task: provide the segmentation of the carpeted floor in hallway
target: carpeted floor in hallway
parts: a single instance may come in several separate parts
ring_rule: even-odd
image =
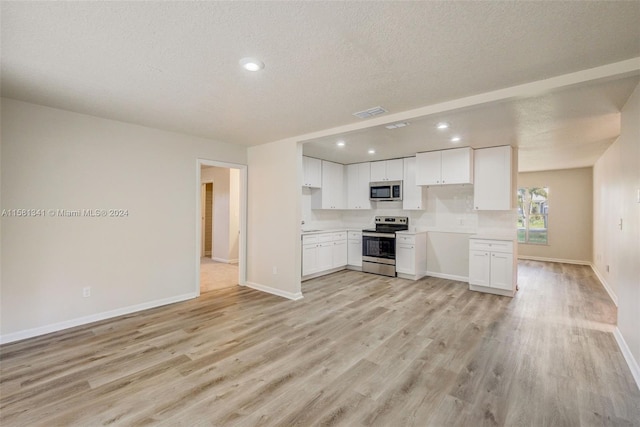
[[[200,287],[201,293],[208,292],[214,290],[236,286],[238,283],[238,264],[228,264],[215,261],[207,257],[201,257],[200,270]]]

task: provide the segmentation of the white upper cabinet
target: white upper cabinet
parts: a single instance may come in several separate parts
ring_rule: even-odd
[[[473,184],[473,165],[474,151],[469,147],[455,149],[418,153],[416,154],[416,185],[422,185]]]
[[[469,184],[473,183],[473,163],[474,151],[469,147],[465,147],[463,148],[446,150],[442,151],[442,168],[441,175],[443,184]]]
[[[303,157],[303,180],[302,187],[321,188],[322,172],[321,160],[304,156]]]
[[[370,166],[370,163],[361,163],[348,165],[346,166],[347,178],[347,209],[371,209],[371,203],[369,199]]]
[[[311,204],[312,209],[346,209],[346,203],[345,175],[344,172],[345,166],[340,164],[322,160],[322,180],[321,191],[316,191],[312,193]]]
[[[512,150],[510,146],[497,147],[475,150],[474,187],[474,208],[477,210],[508,210],[512,209],[514,196],[514,190],[512,184]]]
[[[403,210],[424,210],[426,206],[425,190],[424,187],[416,185],[415,175],[416,169],[416,157],[403,158],[403,168],[404,172],[403,181]]]
[[[394,159],[392,160],[378,161],[370,163],[370,182],[393,181],[399,181],[403,179],[403,159]]]

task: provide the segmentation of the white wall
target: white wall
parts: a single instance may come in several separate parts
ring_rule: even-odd
[[[196,179],[198,158],[246,164],[246,149],[241,146],[94,117],[2,98],[1,209],[128,209],[129,216],[121,218],[60,217],[2,218],[1,321],[0,331],[3,341],[18,339],[124,312],[195,296],[195,262],[201,244],[196,234],[196,202],[200,189]],[[91,298],[82,298],[82,287],[91,286]]]
[[[522,173],[518,174],[518,187],[549,187],[549,204],[548,245],[518,244],[519,254],[524,257],[531,257],[588,264],[592,261],[593,220],[593,168],[583,168]]]
[[[301,239],[300,235],[302,163],[301,148],[295,140],[285,140],[248,148],[249,175],[248,180],[248,256],[247,285],[289,298],[296,299],[301,297]]]
[[[212,258],[218,261],[233,263],[238,262],[239,252],[240,206],[240,173],[239,169],[209,166],[203,166],[201,176],[201,182],[213,182],[214,187],[212,241]]]
[[[633,368],[635,362],[635,379],[640,384],[640,371],[637,366],[640,359],[640,204],[638,200],[640,185],[640,84],[629,99],[622,111],[621,122],[621,134],[617,140],[594,165],[594,247],[593,256],[595,268],[601,278],[605,281],[618,303],[618,329],[617,338],[623,341],[628,350],[627,359]],[[622,229],[618,224],[622,219]]]
[[[229,249],[227,258],[232,262],[236,262],[239,258],[239,243],[240,221],[240,171],[237,169],[230,169],[229,186],[230,197],[229,204]]]
[[[230,170],[226,168],[213,167],[214,200],[213,221],[212,259],[227,263],[229,259],[229,240],[230,232],[229,228],[230,218]]]

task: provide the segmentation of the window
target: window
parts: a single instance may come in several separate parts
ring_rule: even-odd
[[[532,244],[548,244],[548,193],[549,191],[547,187],[533,187],[529,188],[518,188],[518,242]]]

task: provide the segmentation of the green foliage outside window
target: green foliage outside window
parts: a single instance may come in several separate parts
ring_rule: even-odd
[[[532,244],[548,244],[548,199],[549,189],[546,187],[533,187],[529,188],[518,188],[518,218],[517,222],[518,232],[518,242]]]

